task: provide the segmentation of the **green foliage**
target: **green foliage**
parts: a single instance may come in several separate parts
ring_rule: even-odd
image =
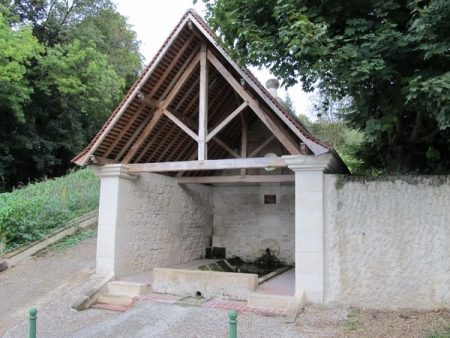
[[[450,338],[450,325],[446,325],[442,330],[430,329],[428,333],[425,336],[425,338]]]
[[[2,119],[0,126],[0,174],[8,190],[17,185],[46,175],[52,177],[64,174],[71,166],[70,161],[95,135],[122,98],[125,86],[130,86],[142,68],[142,57],[139,52],[139,42],[124,17],[116,12],[114,4],[109,0],[56,0],[49,2],[41,0],[0,0],[0,112]]]
[[[23,121],[24,117],[22,105],[30,100],[30,96],[33,91],[26,76],[27,72],[27,67],[29,67],[32,59],[38,57],[43,48],[39,44],[37,40],[32,34],[30,26],[23,26],[16,30],[9,27],[6,20],[0,12],[0,110],[10,110],[18,120]]]
[[[65,249],[76,245],[83,241],[96,235],[96,231],[94,230],[84,230],[80,229],[72,236],[70,236],[66,237],[59,241],[49,247],[50,250],[54,250],[56,251]]]
[[[359,150],[359,154],[368,167],[378,168],[392,172],[450,173],[450,51],[448,47],[450,43],[450,2],[446,0],[337,0],[332,2],[308,0],[205,0],[207,12],[207,21],[217,32],[230,52],[244,64],[267,67],[288,86],[301,82],[305,91],[310,91],[316,86],[328,96],[338,99],[350,96],[352,108],[345,118],[350,127],[364,132],[365,139]]]
[[[361,132],[348,128],[344,122],[332,122],[332,123],[320,121],[313,122],[304,115],[300,115],[300,119],[311,133],[331,146],[335,149],[349,169],[351,173],[361,175],[374,173],[369,171],[363,166],[363,162],[355,151],[363,141],[364,136]]]
[[[0,194],[0,235],[6,235],[7,241],[7,248],[11,249],[24,243],[42,238],[51,230],[57,227],[65,225],[68,221],[98,208],[99,194],[99,180],[90,169],[82,169],[74,172],[66,176],[52,180],[46,180],[30,184],[21,189],[17,189],[10,193]]]
[[[97,12],[99,13],[95,16],[88,17],[75,26],[71,33],[75,39],[79,39],[84,43],[94,42],[98,51],[108,57],[108,63],[112,66],[119,77],[126,80],[125,88],[129,88],[134,82],[142,68],[142,57],[139,50],[140,43],[137,39],[136,33],[132,30],[130,25],[126,22],[126,18],[111,8]]]
[[[52,96],[55,90],[58,92],[61,109],[65,112],[71,112],[85,115],[89,113],[90,118],[103,118],[110,113],[111,106],[111,102],[116,103],[121,97],[124,80],[119,78],[111,65],[108,65],[107,57],[96,50],[96,46],[92,43],[83,46],[79,40],[75,40],[65,45],[56,44],[53,48],[48,48],[46,57],[40,61],[37,71],[41,78],[36,80],[36,86],[44,93],[49,96]]]

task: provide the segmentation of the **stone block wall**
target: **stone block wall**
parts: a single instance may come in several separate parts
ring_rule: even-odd
[[[264,254],[266,240],[275,240],[280,248],[279,259],[288,264],[294,263],[295,258],[295,197],[294,186],[267,185],[263,186],[214,187],[214,203],[213,246],[218,247],[225,247],[227,257],[238,256],[247,261],[252,261]],[[264,204],[264,195],[276,195],[276,204]]]
[[[325,175],[325,226],[324,230],[325,248],[325,301],[333,301],[361,306],[380,308],[429,308],[450,306],[450,178],[440,176],[432,177],[382,177],[374,179]]]
[[[114,271],[117,277],[134,274],[149,270],[155,267],[165,267],[204,258],[205,248],[210,245],[212,233],[213,213],[213,191],[211,187],[198,185],[191,185],[187,187],[179,186],[175,178],[149,173],[142,173],[136,180],[124,179],[117,179],[121,189],[112,189],[119,192],[114,197],[117,201],[110,201],[107,194],[103,194],[107,187],[109,178],[102,178],[102,194],[100,203],[99,242],[97,250],[97,272],[104,273],[111,269],[110,265],[103,264],[102,257],[113,257]],[[111,245],[106,241],[110,237]]]

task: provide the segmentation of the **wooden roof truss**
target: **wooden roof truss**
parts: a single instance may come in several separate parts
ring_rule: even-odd
[[[239,67],[217,43],[204,22],[194,12],[187,12],[159,52],[91,143],[74,161],[80,165],[120,163],[128,165],[130,173],[149,171],[177,176],[180,183],[275,182],[293,181],[293,175],[263,175],[255,177],[246,174],[249,168],[286,167],[283,159],[259,157],[265,148],[273,142],[280,142],[285,154],[319,154],[329,152],[329,148],[307,132],[301,124],[282,107],[270,95],[248,71]],[[259,119],[272,134],[250,152],[248,147],[249,129]],[[239,175],[227,176],[212,176],[213,171],[235,169]]]

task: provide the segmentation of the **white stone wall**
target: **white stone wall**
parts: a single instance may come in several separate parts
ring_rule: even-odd
[[[227,257],[238,256],[247,261],[253,261],[265,253],[264,241],[269,239],[277,242],[280,248],[279,259],[288,264],[294,263],[295,251],[295,212],[294,207],[295,197],[294,186],[267,185],[263,186],[214,187],[214,209],[213,242],[214,247],[225,247]],[[276,195],[276,204],[264,204],[264,195]]]
[[[97,258],[97,271],[101,273],[111,272],[112,266],[103,263],[103,259],[112,260],[114,264],[113,268],[116,276],[130,275],[149,270],[155,267],[165,267],[204,258],[205,248],[209,246],[211,241],[213,217],[213,191],[211,187],[198,185],[192,185],[184,187],[178,185],[176,179],[161,175],[149,173],[141,173],[136,180],[124,179],[117,179],[122,189],[114,189],[120,193],[114,196],[116,203],[111,203],[107,194],[102,194],[100,205],[99,240]],[[105,191],[109,183],[110,178],[102,177],[102,184]]]
[[[325,247],[325,300],[376,308],[429,308],[450,306],[450,177],[383,177],[376,179],[342,177],[326,175],[325,182],[325,231],[324,235]]]

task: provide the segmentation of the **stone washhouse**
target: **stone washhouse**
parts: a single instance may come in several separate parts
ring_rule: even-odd
[[[268,247],[276,251],[277,258],[284,263],[295,265],[295,294],[290,298],[322,303],[324,299],[324,173],[348,173],[348,169],[333,149],[309,133],[299,120],[285,109],[276,96],[277,81],[271,85],[270,92],[246,69],[239,66],[220,45],[212,31],[194,11],[189,9],[181,19],[156,55],[88,146],[72,161],[81,166],[91,166],[101,179],[96,272],[103,275],[113,274],[118,279],[153,271],[153,292],[193,295],[197,290],[206,296],[245,300],[259,287],[253,275],[206,271],[169,269],[174,266],[186,266],[204,258],[208,248],[220,248],[227,258],[237,256],[246,261],[253,261],[262,255]]]

